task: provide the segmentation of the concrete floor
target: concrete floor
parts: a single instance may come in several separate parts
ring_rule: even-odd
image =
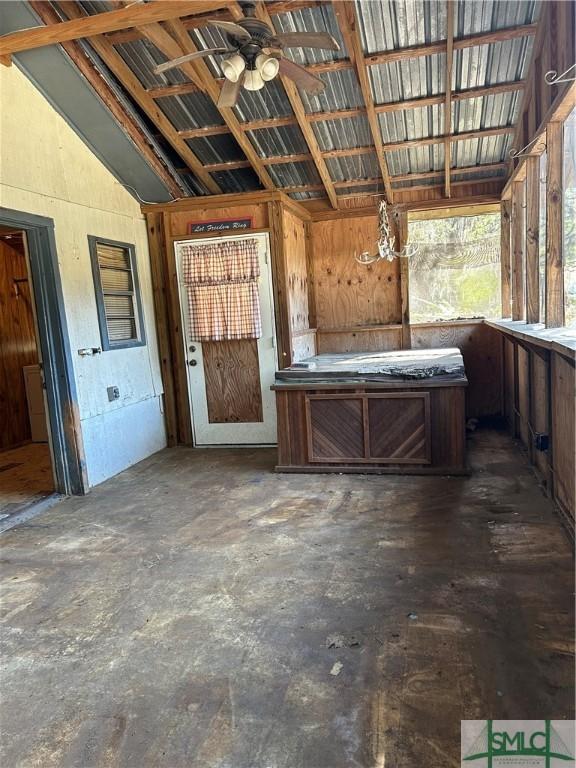
[[[448,768],[459,765],[460,718],[573,718],[573,572],[571,549],[550,503],[544,498],[524,459],[506,436],[488,431],[472,438],[472,478],[311,475],[273,475],[274,451],[168,449],[95,489],[88,497],[71,499],[3,535],[1,763],[2,767],[113,768]]]

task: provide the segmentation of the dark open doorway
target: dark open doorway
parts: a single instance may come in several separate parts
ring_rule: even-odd
[[[47,477],[40,483],[44,488],[62,494],[83,494],[88,488],[85,472],[77,410],[77,401],[55,242],[53,220],[0,207],[0,233],[5,233],[4,243],[9,242],[14,262],[21,254],[22,260],[18,265],[18,276],[12,276],[10,289],[24,302],[29,301],[30,313],[20,304],[19,328],[4,329],[5,343],[10,343],[9,335],[17,336],[29,355],[23,354],[23,368],[32,367],[29,371],[21,371],[25,395],[26,386],[24,377],[29,376],[30,396],[23,401],[22,390],[9,385],[2,394],[0,402],[4,411],[3,420],[9,420],[11,434],[5,437],[6,441],[27,446],[46,446],[37,449],[39,455],[27,457],[29,462],[38,462],[36,469],[45,468]],[[44,391],[43,396],[36,391],[39,385]],[[22,383],[17,376],[17,385]],[[46,431],[42,435],[43,423]]]

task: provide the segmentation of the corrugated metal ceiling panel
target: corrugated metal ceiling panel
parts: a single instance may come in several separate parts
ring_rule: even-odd
[[[281,187],[285,187],[307,185],[311,185],[320,183],[320,178],[314,165],[312,162],[298,162],[296,163],[285,163],[269,166],[268,171],[275,184]]]
[[[526,76],[533,44],[533,38],[529,36],[512,40],[502,41],[488,45],[477,46],[455,50],[454,55],[453,78],[453,90],[460,90],[519,80]]]
[[[416,109],[385,113],[380,113],[378,117],[382,136],[384,143],[402,141],[444,135],[444,105],[436,105],[428,107],[421,107]]]
[[[210,164],[224,162],[231,162],[244,159],[244,154],[235,140],[231,135],[224,134],[185,140],[194,153],[203,164]]]
[[[189,82],[189,78],[177,68],[172,69],[160,75],[154,74],[153,70],[155,66],[166,61],[166,57],[150,42],[146,39],[142,39],[131,42],[116,44],[115,48],[145,88],[152,88]]]
[[[369,54],[438,41],[446,38],[446,0],[372,0],[368,3],[364,0],[356,0],[355,5],[360,24],[360,29],[364,50]]]
[[[178,131],[209,126],[222,125],[224,122],[219,112],[209,97],[200,92],[191,94],[183,94],[179,96],[164,97],[156,100],[157,104]]]
[[[512,136],[508,135],[500,136],[487,137],[480,139],[472,139],[454,142],[452,145],[451,156],[452,167],[463,167],[501,162],[507,160],[507,154],[511,145],[512,140]]]
[[[223,193],[232,193],[237,192],[252,191],[260,189],[261,185],[257,175],[250,167],[245,169],[239,169],[216,172],[212,173],[211,175],[220,187]]]
[[[241,89],[237,105],[234,110],[239,120],[243,121],[266,119],[272,117],[283,117],[292,115],[292,109],[280,80],[274,80],[266,83],[261,90],[252,92],[245,89]]]
[[[380,173],[376,153],[368,153],[363,155],[332,158],[327,158],[326,163],[329,171],[333,180],[338,181],[343,181],[379,177]]]
[[[462,133],[482,129],[514,125],[517,119],[523,94],[519,91],[509,93],[464,100],[452,105],[452,124],[454,133]]]
[[[288,57],[300,64],[304,65],[346,58],[347,54],[337,21],[331,4],[325,4],[321,6],[302,9],[288,13],[272,15],[272,19],[275,30],[279,33],[310,31],[308,32],[320,31],[327,32],[333,36],[340,46],[340,51],[336,51],[308,48],[295,48],[287,49]]]
[[[310,95],[300,90],[301,97],[307,112],[326,112],[364,106],[361,92],[355,72],[351,70],[331,71],[318,75],[326,84],[325,90],[317,96]]]
[[[366,116],[360,116],[352,118],[316,122],[311,125],[322,151],[337,149],[370,146],[372,143],[372,138],[368,122]]]
[[[530,24],[538,19],[541,4],[535,0],[472,0],[457,0],[455,7],[455,37],[461,37],[524,24]]]
[[[444,144],[435,144],[426,146],[395,151],[386,153],[386,158],[390,174],[394,176],[403,175],[410,173],[424,173],[430,171],[443,169],[444,165]]]
[[[248,131],[247,134],[258,153],[262,157],[284,156],[289,155],[307,153],[309,150],[299,127],[297,126],[281,126],[277,128],[269,128],[252,131]]]
[[[434,54],[434,55],[375,65],[368,68],[374,100],[376,104],[386,103],[432,95],[436,95],[444,92],[445,86],[446,54]]]

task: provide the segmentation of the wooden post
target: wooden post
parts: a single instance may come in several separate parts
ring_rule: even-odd
[[[401,319],[402,329],[401,333],[402,349],[411,349],[410,313],[409,308],[409,262],[407,257],[399,257],[400,279],[401,305]],[[395,249],[400,252],[408,240],[408,219],[406,210],[401,210],[395,217]]]
[[[157,336],[164,395],[164,406],[167,441],[169,447],[178,443],[177,409],[174,384],[172,348],[170,338],[164,251],[166,247],[163,225],[163,217],[162,212],[145,214],[147,224],[151,269],[151,273]]]
[[[547,180],[546,273],[546,327],[552,328],[564,326],[563,238],[563,122],[550,122],[547,127]]]
[[[283,215],[283,206],[281,202],[274,201],[268,203],[268,210],[271,244],[271,261],[273,280],[273,290],[274,298],[279,369],[290,367],[292,360],[292,340],[288,300],[288,278],[286,265],[285,242],[285,235]]]
[[[512,185],[512,320],[524,320],[524,277],[523,272],[525,239],[524,216],[524,181],[514,181]]]
[[[501,310],[503,319],[511,317],[511,251],[510,247],[511,227],[511,203],[507,200],[502,200],[501,205]]]
[[[526,167],[526,225],[525,229],[526,235],[526,323],[539,323],[539,191],[540,178],[539,174],[540,156],[530,156],[525,159]]]

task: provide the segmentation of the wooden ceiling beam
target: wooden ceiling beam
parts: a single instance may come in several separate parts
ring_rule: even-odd
[[[453,175],[457,175],[461,173],[483,173],[492,171],[507,170],[507,162],[501,162],[499,163],[462,167],[454,167],[450,170]],[[404,181],[421,180],[431,178],[442,177],[445,171],[441,169],[425,172],[399,175],[391,177],[392,184]]]
[[[134,3],[125,7],[50,25],[21,30],[0,36],[0,61],[4,64],[10,64],[11,56],[16,53],[82,38],[87,38],[122,29],[165,20],[176,17],[185,16],[220,8],[227,3],[223,0],[162,0],[162,2],[145,3]]]
[[[457,134],[451,134],[450,139],[451,142],[474,139],[480,139],[495,136],[513,134],[516,129],[512,126],[507,126],[503,127],[486,129]],[[402,141],[389,143],[384,145],[384,152],[396,151],[430,145],[444,143],[446,136],[442,136]]]
[[[292,108],[298,125],[303,136],[318,174],[326,190],[327,195],[333,208],[338,209],[338,199],[331,176],[328,170],[313,128],[308,121],[306,111],[298,89],[293,80],[280,74],[280,79]],[[256,16],[273,28],[272,21],[263,3],[259,2],[257,6]]]
[[[127,111],[96,67],[89,59],[77,41],[69,41],[61,43],[63,48],[69,57],[126,134],[156,174],[167,188],[172,196],[176,198],[186,194],[186,190],[172,173],[168,169],[150,145],[149,137],[144,133],[131,113]],[[60,18],[50,3],[30,0],[30,5],[45,25],[61,23]]]
[[[240,122],[231,108],[221,108],[217,106],[221,88],[216,79],[212,75],[204,59],[198,59],[194,63],[190,62],[181,68],[186,72],[188,67],[193,67],[198,74],[207,94],[212,100],[246,157],[250,162],[255,172],[266,189],[275,189],[274,183],[249,139],[244,134]],[[166,29],[157,24],[141,28],[148,38],[170,59],[198,51],[179,18],[166,22]]]
[[[350,59],[354,66],[359,83],[366,109],[366,114],[377,157],[387,199],[389,203],[393,203],[393,192],[386,160],[384,154],[382,137],[378,117],[375,111],[371,85],[369,79],[359,30],[359,26],[354,4],[350,2],[334,2],[332,6]]]
[[[146,91],[132,71],[104,36],[98,35],[90,38],[90,43],[94,49],[128,93],[157,127],[163,136],[171,145],[187,165],[189,169],[206,187],[213,194],[219,194],[221,190],[185,141],[178,134],[171,123]],[[70,18],[79,19],[84,17],[84,13],[76,3],[65,3],[62,10]]]
[[[453,187],[469,186],[470,184],[479,185],[495,182],[500,182],[504,185],[505,177],[487,177],[473,180],[468,180],[452,182]],[[426,185],[417,185],[401,187],[397,188],[396,192],[406,192],[421,191],[435,189],[444,189],[444,181],[440,182],[442,183]],[[446,203],[450,205],[451,201]]]
[[[447,28],[446,53],[445,84],[444,119],[444,129],[445,133],[444,148],[444,191],[447,198],[451,197],[451,145],[452,123],[452,84],[454,33],[454,5],[453,0],[446,0]]]
[[[535,35],[538,24],[519,25],[489,32],[481,33],[453,40],[453,49],[457,50],[500,42]],[[365,60],[368,67],[418,57],[446,53],[447,39],[433,43],[402,48],[368,55]]]

